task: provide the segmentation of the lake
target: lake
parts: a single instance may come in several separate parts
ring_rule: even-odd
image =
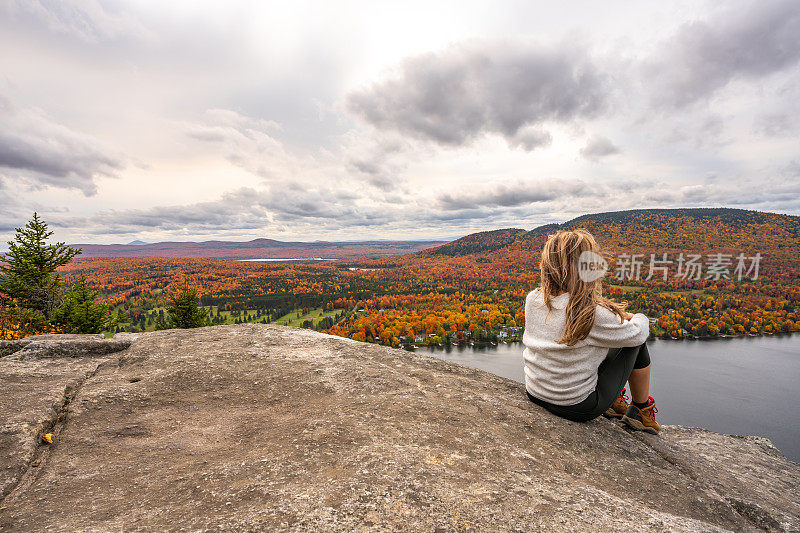
[[[308,257],[304,258],[266,258],[244,259],[237,259],[237,261],[248,262],[276,262],[299,261],[334,261],[338,259],[334,258]]]
[[[765,436],[791,460],[800,462],[800,400],[797,393],[800,382],[800,335],[679,341],[663,340],[648,341],[648,346],[652,362],[651,391],[659,410],[656,418],[659,423],[700,427],[724,434]],[[456,346],[441,348],[417,348],[418,352],[483,370],[524,383],[522,352],[524,345],[520,343],[501,344],[497,346]]]

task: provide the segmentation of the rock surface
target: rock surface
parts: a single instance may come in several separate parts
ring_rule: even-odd
[[[658,437],[628,431],[602,418],[583,424],[561,420],[528,401],[521,384],[479,371],[425,356],[288,327],[269,325],[241,325],[157,332],[116,340],[132,343],[125,351],[80,357],[20,357],[20,352],[1,358],[0,446],[11,453],[0,455],[0,529],[12,531],[51,530],[358,530],[467,531],[471,530],[550,531],[598,530],[797,531],[800,527],[799,466],[783,457],[766,439],[720,435],[700,429],[666,426]],[[44,430],[56,434],[53,444],[40,444]]]
[[[25,338],[18,340],[0,341],[0,357],[13,354],[22,359],[70,357],[75,358],[102,356],[125,349],[132,343],[135,337],[116,336],[112,339],[107,339],[101,334],[88,334],[84,335],[74,334],[45,334]]]

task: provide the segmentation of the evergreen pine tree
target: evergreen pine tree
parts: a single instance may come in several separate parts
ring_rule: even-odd
[[[176,292],[171,296],[167,310],[168,319],[165,321],[168,327],[181,328],[194,328],[209,325],[208,314],[205,308],[198,307],[198,297],[196,289],[186,286]]]
[[[54,232],[48,230],[47,224],[34,212],[33,219],[26,224],[25,228],[17,228],[14,240],[8,242],[9,249],[4,258],[4,264],[0,264],[0,294],[13,301],[20,307],[32,310],[50,318],[60,303],[60,278],[56,272],[57,268],[66,264],[81,251],[70,247],[61,242],[50,244],[45,243]]]
[[[91,333],[99,333],[116,325],[115,320],[110,317],[107,303],[96,303],[95,300],[100,292],[87,286],[85,274],[81,276],[65,296],[63,305],[54,311],[52,321],[59,326],[66,333],[86,334]]]
[[[163,313],[157,315],[155,322],[155,329],[158,330],[163,330],[170,329],[170,325],[167,322]]]

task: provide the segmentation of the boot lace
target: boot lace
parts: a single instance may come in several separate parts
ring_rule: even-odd
[[[648,399],[648,404],[646,405],[651,406],[652,404],[652,411],[654,414],[659,412],[658,411],[657,407],[654,404],[654,398],[651,396],[649,396]]]

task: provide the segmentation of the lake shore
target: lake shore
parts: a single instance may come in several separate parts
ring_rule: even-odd
[[[759,435],[767,437],[791,460],[800,462],[800,428],[786,423],[785,410],[775,410],[774,398],[787,399],[786,409],[792,412],[796,407],[796,383],[800,381],[800,336],[783,334],[770,336],[702,339],[697,342],[647,341],[654,367],[651,377],[650,393],[656,400],[660,411],[658,422],[705,428],[721,433],[739,435]],[[524,382],[523,345],[519,343],[501,344],[497,346],[434,346],[416,348],[415,353],[424,354],[480,369],[519,382]]]
[[[781,332],[779,333],[740,334],[732,335],[702,336],[670,337],[658,336],[650,335],[647,340],[652,341],[658,340],[663,341],[693,341],[697,340],[701,341],[751,338],[774,337],[778,338],[796,335],[800,332]],[[500,344],[522,344],[521,339],[515,339],[495,342],[477,341],[463,341],[446,343],[428,344],[421,343],[405,344],[401,345],[401,347],[410,351],[419,348],[453,346],[457,347],[472,346],[484,347],[489,346],[496,346]]]

